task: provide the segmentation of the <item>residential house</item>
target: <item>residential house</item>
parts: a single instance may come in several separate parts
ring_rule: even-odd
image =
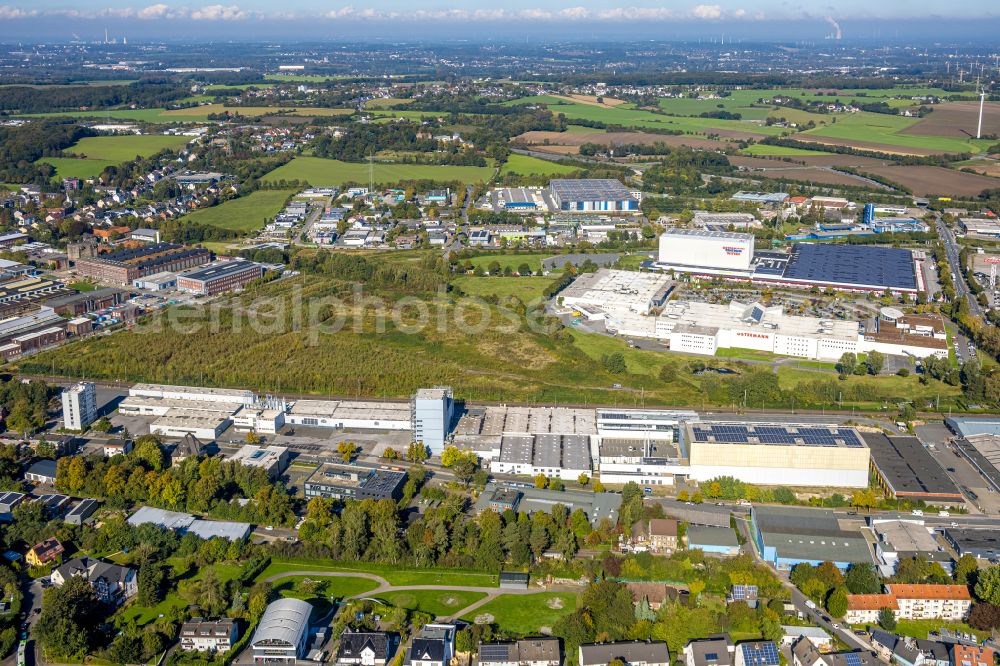
[[[29,566],[45,566],[59,561],[64,552],[64,548],[60,541],[54,537],[50,537],[31,547],[27,552],[25,558]]]
[[[547,637],[521,639],[514,641],[487,643],[480,643],[478,657],[479,666],[559,666],[561,659],[559,639]]]
[[[395,634],[384,632],[358,632],[346,631],[342,634],[335,659],[336,666],[385,666],[393,656],[397,643],[397,638]]]
[[[868,651],[821,652],[808,638],[802,637],[792,646],[793,666],[879,666],[880,663],[874,655]]]
[[[669,519],[649,519],[651,520],[638,522],[632,527],[629,548],[636,551],[671,552],[677,548],[677,521]]]
[[[658,611],[668,599],[667,587],[664,583],[646,582],[629,582],[625,584],[632,596],[634,604],[639,604],[644,598],[647,602],[651,610]]]
[[[781,640],[781,646],[794,646],[800,639],[805,638],[814,646],[823,651],[828,651],[833,649],[834,645],[832,636],[820,627],[783,625],[783,636]]]
[[[205,451],[205,447],[200,440],[191,433],[186,433],[176,445],[170,455],[172,465],[178,464],[188,457],[196,457],[202,455]]]
[[[91,585],[98,599],[105,603],[112,605],[119,605],[137,593],[137,577],[134,569],[84,557],[70,560],[56,569],[51,575],[52,585],[60,586],[73,576],[85,577]]]
[[[899,608],[896,598],[890,594],[848,594],[848,609],[843,619],[849,624],[875,624],[882,609],[887,608],[898,614]]]
[[[735,647],[728,635],[720,635],[709,638],[689,641],[683,649],[685,666],[733,666],[735,658]]]
[[[409,656],[409,666],[448,666],[454,654],[456,626],[452,624],[428,624],[423,627],[418,635],[412,641]]]
[[[667,643],[659,641],[626,641],[609,643],[594,643],[580,645],[578,651],[578,666],[606,666],[615,659],[619,659],[627,666],[671,666]]]
[[[962,644],[953,644],[951,651],[951,658],[950,662],[951,666],[993,666],[995,662],[995,651],[989,647],[981,646],[973,646]]]
[[[110,458],[119,455],[126,455],[132,450],[133,444],[131,440],[124,439],[126,440],[109,440],[104,443],[103,448],[103,453],[106,458]]]
[[[236,620],[227,618],[212,620],[207,620],[200,618],[194,618],[182,624],[179,637],[179,646],[182,651],[217,652],[226,652],[236,643],[238,636],[238,625]]]
[[[737,644],[735,652],[735,662],[734,666],[780,666],[780,661],[779,652],[776,644],[772,641],[749,641]]]
[[[972,600],[967,585],[929,584],[893,584],[885,586],[886,592],[895,597],[899,608],[898,617],[904,619],[939,619],[953,621],[961,621],[967,617],[971,607]]]

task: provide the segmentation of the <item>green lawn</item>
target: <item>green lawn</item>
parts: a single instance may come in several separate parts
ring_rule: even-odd
[[[501,175],[515,174],[522,175],[561,176],[578,172],[578,168],[569,165],[559,164],[535,157],[515,153],[510,155],[507,161],[501,169]]]
[[[85,137],[66,149],[66,152],[90,159],[107,160],[117,164],[134,159],[138,156],[148,157],[164,149],[176,150],[186,145],[191,137],[164,135],[123,135],[114,136]]]
[[[452,280],[452,284],[456,286],[469,296],[483,297],[494,294],[498,296],[515,296],[525,303],[542,298],[544,290],[555,281],[553,277],[489,277],[459,276]]]
[[[98,286],[91,282],[85,281],[76,281],[78,282],[69,283],[67,286],[80,292],[89,292],[98,289]]]
[[[151,607],[141,606],[134,602],[121,612],[123,617],[127,620],[133,620],[139,627],[154,621],[160,616],[168,614],[171,609],[185,607],[187,603],[180,596],[175,588],[158,604]],[[235,564],[218,563],[207,567],[197,569],[191,578],[196,580],[203,578],[208,569],[214,570],[221,582],[226,582],[235,579],[240,571],[240,566]],[[175,567],[178,563],[176,558],[172,558],[171,562]]]
[[[248,232],[259,230],[284,207],[285,202],[296,190],[257,190],[248,195],[236,198],[215,206],[196,210],[183,217],[182,221],[198,223],[235,231]]]
[[[367,578],[353,577],[330,577],[324,578],[320,576],[315,575],[311,576],[290,576],[273,581],[273,585],[281,596],[300,598],[295,589],[298,583],[307,579],[317,581],[321,586],[317,592],[319,596],[346,598],[362,594],[378,587],[376,582]]]
[[[549,252],[545,254],[496,254],[482,255],[471,257],[469,260],[473,267],[480,267],[484,270],[488,269],[489,264],[495,261],[500,265],[501,270],[509,266],[512,270],[516,270],[521,264],[526,263],[534,273],[541,270],[543,260],[552,256]]]
[[[56,157],[44,157],[37,160],[36,163],[47,163],[56,168],[56,176],[63,178],[76,178],[85,179],[97,177],[109,166],[115,166],[120,162],[98,159],[83,159]]]
[[[911,620],[899,619],[897,622],[897,628],[896,633],[905,636],[909,636],[922,639],[928,638],[929,633],[937,630],[941,628],[945,628],[965,633],[970,633],[976,635],[980,641],[991,637],[991,633],[987,631],[981,631],[971,628],[968,624],[962,623],[945,622],[940,620]]]
[[[569,592],[541,592],[530,595],[502,595],[477,609],[461,619],[474,623],[476,617],[487,614],[492,615],[496,624],[503,630],[519,635],[537,635],[542,627],[551,627],[561,617],[575,610],[577,594]]]
[[[425,612],[435,616],[444,616],[452,614],[487,596],[484,592],[437,590],[412,590],[383,594],[379,598],[394,606]]]
[[[334,160],[312,157],[298,157],[290,162],[276,169],[265,176],[266,181],[291,180],[305,181],[314,186],[338,186],[347,183],[369,183],[369,166],[364,163],[350,163]],[[396,164],[374,163],[373,177],[376,184],[392,184],[408,180],[460,181],[467,183],[485,182],[493,175],[493,168],[487,167]]]
[[[493,574],[460,570],[446,569],[435,570],[411,569],[386,565],[356,563],[341,565],[326,565],[319,561],[297,558],[291,558],[271,563],[255,580],[261,581],[280,573],[288,573],[292,575],[297,571],[307,570],[314,571],[338,571],[371,573],[385,578],[390,584],[399,586],[414,585],[446,585],[480,587],[497,585],[497,576]]]

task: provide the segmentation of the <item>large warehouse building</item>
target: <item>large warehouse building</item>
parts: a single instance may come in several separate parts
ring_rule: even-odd
[[[211,253],[203,248],[186,247],[167,243],[153,243],[137,248],[122,250],[89,258],[81,258],[76,262],[75,271],[81,275],[105,283],[129,287],[136,279],[163,272],[177,272],[203,265],[210,261]]]
[[[733,301],[726,305],[687,301],[673,301],[668,303],[661,316],[656,319],[655,337],[670,340],[670,350],[691,353],[714,355],[719,348],[743,348],[790,356],[836,361],[846,352],[857,353],[859,342],[858,325],[857,321],[826,320],[820,318],[785,315],[781,306],[767,307],[759,303],[747,304]]]
[[[858,530],[843,530],[832,510],[792,507],[756,506],[751,509],[750,518],[751,536],[758,551],[763,559],[779,570],[788,571],[798,564],[805,563],[816,565],[829,561],[844,571],[855,563],[872,563],[872,556],[867,542]]]
[[[612,179],[552,179],[549,185],[549,192],[556,209],[563,212],[602,212],[606,213],[621,212],[639,212],[639,203],[629,190],[620,181]]]
[[[757,283],[768,283],[791,287],[816,287],[855,291],[885,291],[912,295],[925,290],[921,273],[912,252],[906,249],[878,246],[833,244],[795,243],[789,253],[755,250],[752,236],[748,234],[686,229],[671,229],[660,236],[658,261],[653,265],[660,270],[731,279],[747,279]]]
[[[664,274],[604,269],[595,272],[582,274],[558,296],[563,305],[575,309],[591,320],[603,320],[608,332],[641,337],[655,337],[655,317],[649,316],[651,311],[665,304],[674,286]]]
[[[871,452],[871,468],[881,488],[894,498],[937,503],[961,505],[964,501],[962,493],[944,470],[916,437],[889,437],[880,432],[865,432],[863,437]]]
[[[218,261],[199,268],[184,272],[177,276],[177,288],[182,291],[200,295],[214,295],[242,289],[250,282],[261,278],[264,274],[264,267],[257,263],[238,258],[231,260]]]
[[[688,423],[685,427],[685,440],[690,450],[690,473],[693,480],[704,481],[723,476],[730,476],[747,483],[767,485],[777,484],[807,487],[867,487],[871,453],[856,430],[850,427],[782,424]]]

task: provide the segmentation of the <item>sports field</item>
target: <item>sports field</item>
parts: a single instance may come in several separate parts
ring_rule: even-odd
[[[369,166],[364,163],[353,163],[314,157],[298,157],[267,174],[264,179],[268,181],[291,180],[305,181],[314,186],[337,186],[349,183],[369,183]],[[467,183],[486,182],[493,174],[494,169],[487,167],[423,165],[374,163],[373,178],[375,183],[384,184],[392,184],[408,180],[459,181]]]
[[[559,164],[535,157],[518,154],[511,154],[501,169],[501,175],[515,174],[520,175],[560,176],[577,172],[579,169],[570,165]]]
[[[110,136],[88,137],[82,139],[65,151],[85,158],[106,160],[119,163],[134,159],[138,156],[148,157],[164,149],[177,150],[185,145],[191,138],[183,136],[159,135],[123,135],[121,136]]]
[[[285,202],[296,190],[258,190],[247,195],[227,201],[219,205],[197,210],[183,217],[182,221],[199,223],[235,231],[248,232],[259,230],[284,207]]]

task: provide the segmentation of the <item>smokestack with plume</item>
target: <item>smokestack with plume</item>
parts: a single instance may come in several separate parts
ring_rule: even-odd
[[[836,20],[829,16],[828,15],[825,19],[833,28],[835,32],[831,37],[832,39],[837,40],[841,40],[842,36],[842,31],[839,25]]]

